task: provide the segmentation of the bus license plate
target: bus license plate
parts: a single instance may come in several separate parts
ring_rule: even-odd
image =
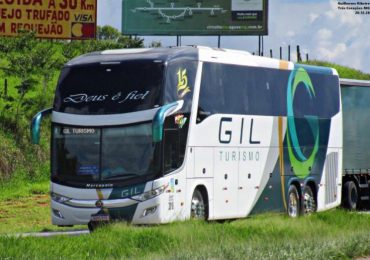
[[[98,214],[96,215],[92,215],[91,217],[91,221],[98,222],[108,222],[110,220],[110,216],[106,214]]]

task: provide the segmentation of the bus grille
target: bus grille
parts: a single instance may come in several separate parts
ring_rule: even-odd
[[[338,173],[338,154],[337,152],[333,152],[329,154],[328,153],[326,160],[326,167],[325,177],[326,185],[325,200],[325,204],[327,205],[332,203],[336,200],[337,194],[337,186],[336,188]]]

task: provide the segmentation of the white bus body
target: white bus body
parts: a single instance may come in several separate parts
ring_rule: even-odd
[[[255,213],[267,211],[288,212],[291,216],[330,209],[339,205],[341,201],[342,141],[342,115],[338,75],[334,69],[299,65],[289,62],[252,55],[246,52],[202,47],[181,47],[177,48],[109,51],[82,56],[68,63],[61,75],[52,114],[53,129],[52,152],[52,172],[51,193],[52,223],[59,226],[86,224],[117,219],[129,221],[135,224],[156,224],[192,218],[223,219],[242,218]],[[144,72],[138,72],[137,77],[144,81],[133,86],[123,83],[93,87],[94,83],[104,76],[114,75],[119,65],[144,60],[159,66]],[[87,68],[88,75],[95,77],[89,69],[96,66],[96,79],[82,83],[70,88],[68,84]],[[165,91],[158,90],[154,96],[155,88],[143,86],[152,84],[152,79],[160,84]],[[163,73],[165,79],[154,80],[155,76],[149,73],[157,69]],[[149,177],[145,175],[146,170],[152,173]],[[149,152],[153,154],[148,157],[144,154]],[[136,139],[141,142],[132,143]]]

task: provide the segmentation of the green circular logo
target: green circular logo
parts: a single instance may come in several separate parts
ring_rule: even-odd
[[[312,151],[309,156],[305,156],[302,150],[299,142],[295,120],[294,109],[294,97],[298,86],[304,86],[309,95],[309,102],[315,97],[315,91],[312,83],[308,73],[304,68],[300,68],[292,71],[289,77],[287,91],[287,138],[289,158],[295,175],[300,178],[304,178],[308,176],[312,167],[319,148],[319,122],[317,116],[303,116],[307,121],[314,139],[314,146]]]

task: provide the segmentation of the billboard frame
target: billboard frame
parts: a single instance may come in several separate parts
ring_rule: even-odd
[[[126,1],[132,1],[130,0],[122,0],[122,12],[121,31],[123,35],[151,36],[268,36],[269,8],[269,0],[263,0],[262,20],[263,30],[257,31],[259,30],[243,31],[222,31],[205,33],[204,34],[205,30],[199,30],[193,29],[188,32],[181,30],[176,31],[172,30],[163,30],[162,32],[154,31],[147,30],[147,32],[135,30],[129,30],[125,27],[126,21],[126,14],[127,10]],[[233,0],[227,0],[231,2]]]

